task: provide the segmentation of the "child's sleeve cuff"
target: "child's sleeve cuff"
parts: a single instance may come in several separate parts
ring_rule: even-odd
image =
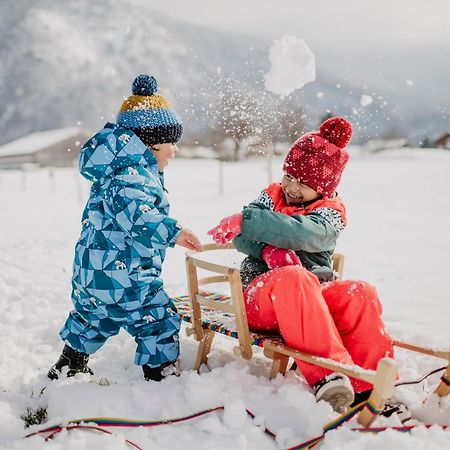
[[[174,233],[168,243],[169,247],[174,247],[176,244],[176,242],[181,231],[183,227],[177,222],[176,223],[174,227]]]

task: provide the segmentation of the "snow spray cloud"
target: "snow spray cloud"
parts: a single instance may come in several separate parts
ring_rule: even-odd
[[[300,89],[306,84],[315,80],[315,58],[311,50],[303,40],[294,36],[285,36],[278,40],[275,40],[269,50],[269,61],[271,65],[265,77],[265,89],[283,97],[287,96],[296,89]]]

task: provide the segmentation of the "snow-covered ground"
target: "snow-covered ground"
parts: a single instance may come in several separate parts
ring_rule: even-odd
[[[200,376],[192,370],[196,343],[181,332],[181,363],[184,370],[181,377],[168,379],[160,383],[147,383],[142,380],[140,368],[133,365],[135,341],[124,332],[111,339],[90,361],[95,374],[110,379],[110,386],[92,385],[87,377],[48,383],[45,373],[63,348],[58,333],[70,308],[70,278],[73,250],[80,228],[80,216],[88,188],[73,169],[59,169],[51,177],[48,170],[29,172],[0,172],[0,350],[0,448],[15,449],[125,449],[124,435],[145,449],[212,448],[261,449],[285,448],[321,434],[321,427],[336,415],[326,403],[316,403],[310,389],[294,374],[268,381],[269,362],[261,356],[249,362],[236,361],[229,350],[235,344],[227,337],[216,338],[210,359],[211,373],[206,368]],[[446,349],[449,344],[450,240],[448,229],[450,218],[450,152],[430,150],[393,150],[365,156],[353,148],[353,156],[343,178],[340,193],[347,205],[349,225],[340,238],[337,250],[346,255],[345,278],[366,279],[377,287],[384,306],[384,318],[391,333],[402,339]],[[218,195],[217,161],[176,159],[170,163],[165,176],[173,215],[207,242],[206,233],[221,217],[237,211],[256,196],[268,181],[266,160],[257,159],[225,164],[225,194]],[[26,432],[20,417],[27,408],[47,407],[49,425],[80,417],[107,416],[152,420],[178,417],[223,404],[226,413],[218,413],[186,423],[149,429],[114,429],[118,437],[79,431],[61,433],[53,440],[45,443],[41,437],[22,439]],[[376,435],[357,434],[346,425],[326,436],[322,449],[396,448],[435,449],[450,448],[450,431],[417,429],[408,435],[391,431]],[[397,396],[408,404],[417,420],[427,423],[450,424],[450,398],[440,399],[429,395],[439,378],[435,375],[422,384],[397,388]],[[173,295],[186,293],[183,248],[168,251],[164,272],[167,290]],[[402,380],[410,380],[444,364],[442,360],[397,350]],[[276,441],[265,435],[260,426],[262,422],[278,435]],[[243,408],[250,408],[257,416],[256,422],[246,418]],[[396,419],[380,420],[377,425],[399,425]],[[278,178],[281,160],[273,162]]]

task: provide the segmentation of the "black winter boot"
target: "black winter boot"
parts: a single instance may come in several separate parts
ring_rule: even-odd
[[[153,368],[146,364],[142,366],[143,371],[144,373],[144,377],[146,381],[160,381],[170,375],[180,376],[178,365],[177,361],[171,361],[159,366]]]
[[[65,345],[61,355],[57,362],[54,364],[48,372],[47,376],[52,380],[58,379],[63,367],[68,366],[69,368],[67,373],[67,377],[73,377],[77,373],[88,373],[93,375],[92,371],[87,365],[89,358],[88,354],[76,351],[67,345]]]

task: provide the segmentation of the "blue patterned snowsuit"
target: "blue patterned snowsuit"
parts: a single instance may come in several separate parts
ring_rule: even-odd
[[[179,354],[178,334],[180,327],[180,318],[171,300],[162,287],[161,270],[167,246],[174,246],[180,230],[176,221],[168,216],[169,206],[164,190],[163,173],[158,171],[156,159],[151,152],[133,132],[109,123],[82,147],[80,158],[80,171],[83,176],[93,182],[89,199],[83,214],[81,235],[75,249],[72,284],[72,300],[75,308],[70,314],[60,334],[63,340],[75,350],[90,354],[96,352],[110,336],[116,335],[122,326],[134,337],[137,344],[135,363],[139,365],[149,364],[152,368],[177,359]]]

